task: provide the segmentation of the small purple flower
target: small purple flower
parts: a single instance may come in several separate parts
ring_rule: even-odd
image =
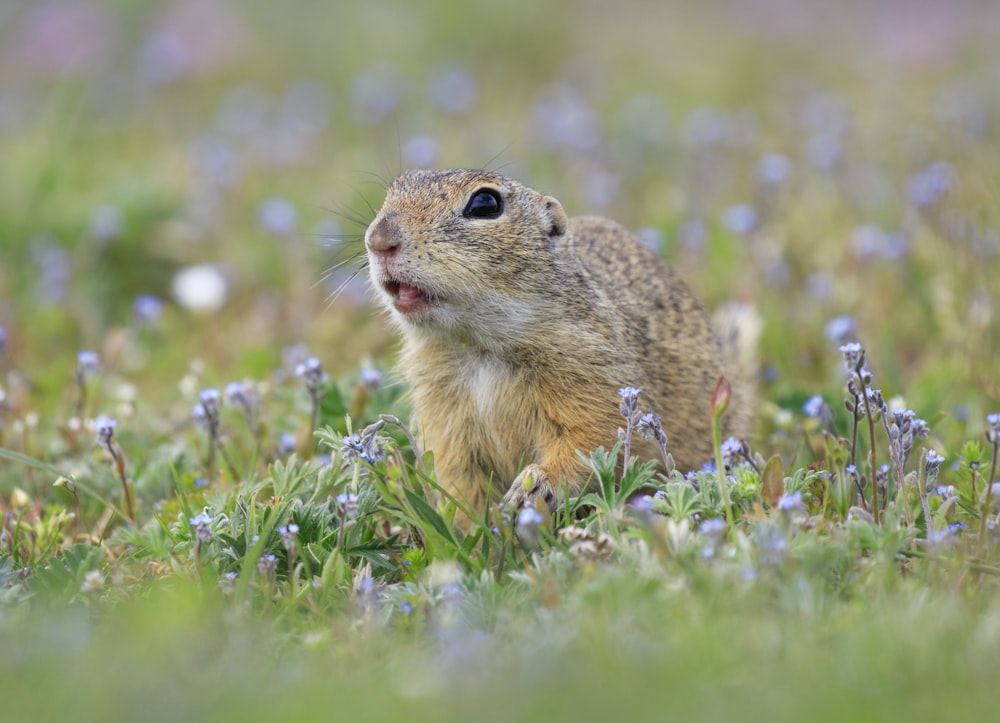
[[[259,398],[256,384],[251,380],[245,380],[241,382],[231,382],[225,387],[224,398],[227,405],[241,410],[249,427],[254,427]]]
[[[839,315],[830,320],[824,328],[824,334],[829,341],[835,343],[843,344],[854,339],[858,328],[857,320],[853,317],[848,315]]]
[[[408,601],[402,601],[400,604],[400,610],[404,615],[408,615],[412,613],[415,607]]]
[[[743,203],[733,205],[726,208],[722,214],[722,223],[725,228],[731,232],[738,235],[748,235],[757,229],[760,221],[758,213],[754,207],[749,204]]]
[[[952,485],[941,485],[943,486],[938,486],[929,492],[929,494],[940,497],[944,500],[947,500],[956,497],[956,488]]]
[[[378,122],[395,111],[401,102],[405,85],[399,70],[391,64],[381,63],[370,67],[354,78],[351,93],[357,120],[366,124]]]
[[[110,241],[116,239],[121,235],[123,223],[123,216],[119,207],[111,205],[101,205],[94,209],[90,221],[90,234],[96,239],[102,241]]]
[[[722,540],[728,528],[726,522],[719,518],[711,518],[702,522],[698,528],[698,532],[708,538],[713,546],[717,546]]]
[[[97,375],[100,370],[100,356],[94,351],[85,350],[78,353],[77,358],[77,374],[80,379],[87,379]]]
[[[636,230],[636,234],[645,246],[650,250],[658,254],[666,247],[666,237],[664,233],[661,229],[651,226],[646,226]]]
[[[817,133],[809,137],[805,144],[805,155],[811,165],[817,170],[824,172],[829,172],[837,166],[842,156],[842,145],[840,140],[835,134]]]
[[[761,563],[773,566],[780,566],[786,558],[788,542],[783,531],[776,525],[764,525],[757,528],[757,540]]]
[[[630,505],[633,511],[641,517],[647,517],[652,510],[653,506],[653,498],[649,495],[640,495],[633,498]]]
[[[777,507],[779,510],[788,512],[805,509],[801,491],[794,491],[796,492],[783,494],[778,502]]]
[[[218,430],[218,425],[221,408],[221,396],[219,390],[212,388],[203,389],[199,394],[200,402],[195,405],[192,409],[192,416],[196,421],[207,429],[214,435]]]
[[[157,323],[161,317],[164,305],[162,300],[158,297],[151,295],[146,294],[135,297],[132,308],[135,319],[144,324],[149,325],[153,325]]]
[[[909,180],[907,191],[910,200],[916,207],[927,208],[935,206],[950,191],[955,181],[955,172],[951,164],[941,161],[937,161],[929,164]]]
[[[357,433],[352,433],[351,435],[342,437],[341,448],[341,454],[345,461],[349,461],[359,457],[365,452],[361,443],[361,436]]]
[[[655,440],[664,444],[667,442],[667,435],[662,429],[662,421],[661,417],[655,416],[650,412],[641,417],[636,428],[643,440]]]
[[[115,432],[116,420],[106,416],[99,416],[94,423],[94,428],[100,443],[106,446],[110,444]]]
[[[217,415],[221,409],[221,396],[219,391],[214,388],[206,388],[199,393],[199,397],[206,410],[207,413]]]
[[[372,367],[366,367],[361,369],[359,376],[359,383],[367,390],[371,392],[376,391],[381,387],[383,379],[382,373],[379,369]]]
[[[802,407],[802,409],[806,416],[812,418],[817,418],[822,415],[825,407],[826,406],[822,396],[817,393],[806,400]]]
[[[430,97],[433,103],[446,113],[461,113],[471,108],[477,98],[477,85],[473,75],[461,67],[449,66],[440,69],[432,75],[430,86]]]
[[[808,515],[808,510],[803,498],[801,490],[790,493],[786,493],[778,499],[777,508],[784,516],[786,520],[795,524],[799,524],[805,521]]]
[[[286,199],[278,198],[271,198],[264,201],[260,206],[258,214],[261,227],[266,231],[276,236],[288,236],[295,232],[297,224],[298,215],[295,206]]]
[[[928,531],[927,540],[931,545],[944,545],[953,541],[954,537],[954,532],[950,526],[940,529],[936,529]]]
[[[359,506],[358,503],[358,495],[351,493],[342,493],[336,497],[336,502],[337,514],[343,520],[353,519],[357,515]]]
[[[787,181],[791,173],[791,163],[786,155],[778,153],[768,153],[760,158],[757,164],[757,176],[761,183],[770,186],[778,186]]]
[[[436,163],[440,152],[440,142],[431,135],[417,135],[407,140],[402,147],[402,156],[408,167],[419,168],[430,168]]]
[[[239,382],[229,382],[224,389],[224,398],[228,406],[242,406],[245,400],[244,385]]]
[[[536,547],[539,541],[539,530],[540,526],[544,521],[545,517],[533,507],[529,506],[525,506],[517,515],[515,523],[515,530],[518,537],[528,548],[532,548]]]
[[[729,437],[721,443],[721,449],[724,466],[728,468],[732,466],[734,460],[742,453],[743,447],[743,442],[733,437]]]
[[[622,399],[627,401],[634,402],[636,397],[641,393],[641,389],[630,387],[619,388],[619,395]]]
[[[641,393],[641,389],[630,387],[619,388],[619,395],[622,400],[620,404],[620,411],[623,417],[633,423],[637,423],[638,407],[637,396]]]
[[[704,247],[709,235],[705,222],[697,218],[692,218],[685,221],[678,227],[677,234],[677,239],[680,246],[689,251],[696,251],[700,250]]]
[[[283,547],[290,552],[296,548],[297,541],[297,537],[299,530],[299,525],[292,523],[278,527],[278,531]]]
[[[863,361],[864,357],[864,348],[860,343],[854,342],[850,342],[839,347],[839,351],[843,354],[844,360],[848,370],[852,372],[856,370]]]
[[[941,464],[946,458],[934,450],[932,449],[927,451],[924,458],[926,474],[929,480],[935,479],[938,473]]]
[[[996,443],[1000,438],[1000,413],[993,413],[986,416],[988,426],[987,439],[992,443]]]
[[[257,565],[258,572],[265,578],[271,578],[276,571],[278,563],[278,558],[273,554],[268,554],[263,556],[258,560]]]
[[[235,592],[238,575],[235,571],[226,572],[219,580],[218,584],[221,591],[225,594],[231,594]]]
[[[205,544],[211,541],[213,535],[211,526],[212,518],[205,510],[198,515],[189,519],[189,523],[195,528],[195,535],[198,543]]]
[[[309,357],[304,362],[297,364],[294,371],[295,375],[303,379],[307,389],[311,394],[315,394],[328,378],[322,368],[320,360],[316,357]]]

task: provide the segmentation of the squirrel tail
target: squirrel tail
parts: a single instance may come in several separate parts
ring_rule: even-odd
[[[722,343],[727,359],[733,360],[731,373],[738,374],[742,379],[751,380],[756,376],[758,362],[758,345],[763,327],[763,321],[753,304],[738,302],[731,302],[717,311],[713,319],[715,329]]]
[[[756,395],[756,382],[759,363],[758,358],[758,343],[763,327],[762,318],[751,304],[733,302],[720,309],[714,316],[715,329],[721,341],[724,358],[723,367],[732,384],[733,397],[730,403],[728,418],[724,423],[729,434],[741,437],[752,433]]]

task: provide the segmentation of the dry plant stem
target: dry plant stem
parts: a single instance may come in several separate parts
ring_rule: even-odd
[[[981,557],[986,558],[985,551],[987,550],[988,536],[988,518],[993,502],[992,498],[993,482],[995,478],[998,460],[998,455],[1000,455],[1000,437],[993,440],[993,450],[990,473],[986,480],[986,489],[980,519],[979,542],[979,549]]]
[[[312,402],[310,414],[309,431],[310,434],[314,433],[317,427],[320,404],[321,401],[318,396],[314,395],[312,397]]]
[[[87,386],[86,381],[83,375],[80,371],[77,371],[76,376],[76,381],[78,389],[78,397],[74,413],[77,418],[82,419],[87,405]]]
[[[201,540],[196,538],[195,542],[194,553],[195,571],[196,579],[201,580],[203,576],[203,571],[201,559],[201,549],[202,545]]]
[[[858,415],[857,407],[856,405],[853,413],[853,417],[850,465],[857,469],[856,454],[860,419]],[[855,474],[854,479],[856,487],[864,508],[868,510],[868,505],[860,479],[860,475]],[[857,404],[857,398],[854,403]]]
[[[918,489],[925,518],[925,538],[929,540],[933,527],[926,486],[925,473],[925,465],[921,464],[917,473]]]
[[[633,423],[631,417],[626,420],[626,427],[623,446],[623,473],[628,470],[632,459],[630,451],[631,445],[631,439],[633,432]]]
[[[869,478],[871,482],[873,499],[871,509],[876,525],[880,523],[880,516],[879,501],[876,476],[876,456],[875,431],[872,407],[867,385],[864,378],[860,361],[854,372],[860,385],[860,396],[864,399],[865,410],[869,428]],[[857,440],[856,429],[855,430],[855,445]],[[852,448],[852,457],[854,452]]]
[[[893,464],[897,479],[897,488],[896,493],[897,507],[900,500],[902,501],[902,505],[906,516],[908,525],[912,527],[914,523],[912,511],[908,501],[908,497],[905,478],[905,457],[900,448],[899,440],[894,444],[891,437],[889,425],[887,417],[883,414],[883,424],[887,434],[890,438],[890,458]],[[973,497],[975,484],[973,479]],[[886,493],[888,496],[888,489]]]
[[[726,476],[721,447],[721,431],[722,417],[728,404],[729,394],[729,382],[720,376],[712,402],[712,414],[713,418],[712,431],[718,484],[725,511],[728,528],[732,531],[736,528],[728,493]]]
[[[413,451],[417,466],[419,470],[422,474],[426,475],[426,470],[423,464],[421,449],[414,436],[408,428],[398,417],[388,414],[383,414],[378,418],[385,423],[392,424],[400,429],[407,438]]]
[[[881,523],[878,489],[878,485],[876,471],[876,454],[875,431],[874,421],[872,419],[870,406],[868,406],[868,410],[869,442],[870,446],[869,453],[869,472],[872,485],[872,493],[873,497],[872,510],[876,525]],[[869,405],[867,398],[866,405]]]
[[[219,446],[219,450],[228,471],[234,483],[239,481],[240,477],[237,472],[234,464],[228,452],[225,447],[225,445],[220,442]]]
[[[106,447],[113,461],[117,475],[122,485],[128,519],[134,526],[136,522],[136,517],[130,488],[127,479],[124,455],[118,448],[117,444],[109,440]]]

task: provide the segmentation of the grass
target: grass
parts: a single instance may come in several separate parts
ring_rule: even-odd
[[[294,14],[265,3],[141,8],[118,3],[15,5],[0,14],[0,469],[0,710],[5,719],[259,719],[308,715],[430,719],[562,718],[983,719],[991,712],[998,652],[997,451],[1000,436],[996,291],[998,210],[995,9],[973,2],[914,12],[889,4],[767,3],[768,13],[722,4],[700,9],[637,1],[612,17],[597,4],[413,6],[382,1]],[[391,371],[395,341],[357,279],[360,230],[398,169],[418,165],[498,167],[560,198],[571,214],[604,213],[643,231],[712,308],[731,300],[750,301],[764,319],[757,432],[750,440],[716,440],[715,464],[689,477],[640,460],[616,474],[623,445],[583,451],[595,474],[591,493],[564,503],[548,524],[531,515],[484,514],[467,534],[452,524],[457,508],[435,485],[432,455],[411,436],[405,388]],[[221,296],[195,298],[174,287],[181,272],[205,264]],[[625,426],[649,433],[654,420],[639,394]]]

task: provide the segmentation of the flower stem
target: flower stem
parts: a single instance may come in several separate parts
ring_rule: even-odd
[[[732,532],[736,526],[728,493],[728,486],[721,448],[722,435],[721,424],[723,415],[728,405],[731,388],[730,384],[725,378],[720,376],[712,400],[713,430],[713,443],[718,483],[720,494],[725,510],[727,525]]]

